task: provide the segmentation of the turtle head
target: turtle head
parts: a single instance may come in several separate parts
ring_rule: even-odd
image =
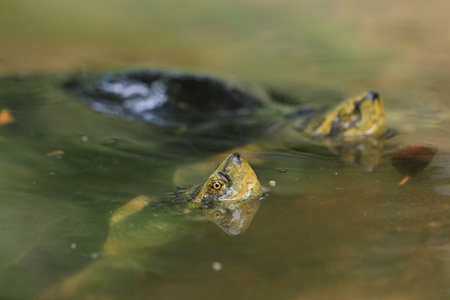
[[[324,115],[313,120],[308,124],[304,130],[305,133],[319,139],[326,138],[352,139],[366,136],[379,137],[383,136],[386,132],[387,128],[383,102],[377,92],[366,92],[345,101],[341,104]]]
[[[267,193],[258,180],[256,175],[251,167],[242,155],[238,153],[233,153],[226,158],[206,180],[204,183],[197,187],[195,194],[196,194],[192,201],[194,205],[199,205],[207,217],[221,228],[228,234],[233,236],[241,234],[247,229],[258,209],[261,201]]]

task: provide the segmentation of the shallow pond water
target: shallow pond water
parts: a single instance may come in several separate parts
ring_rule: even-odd
[[[448,3],[434,0],[436,5],[382,1],[375,5],[344,1],[346,5],[331,7],[320,1],[286,2],[285,6],[251,1],[210,4],[200,1],[188,11],[181,9],[177,0],[158,5],[135,1],[129,5],[115,1],[103,11],[98,7],[81,19],[84,11],[75,2],[68,6],[52,6],[53,12],[40,8],[33,14],[34,4],[23,1],[7,2],[5,8],[14,14],[1,20],[10,26],[23,17],[29,21],[0,34],[0,45],[5,46],[0,83],[0,108],[9,108],[16,121],[0,128],[0,279],[0,299],[27,299],[48,296],[65,281],[97,275],[92,285],[78,291],[66,289],[62,298],[129,299],[446,299],[450,296],[450,142],[449,36]],[[396,129],[396,135],[386,141],[384,157],[375,172],[366,172],[335,157],[289,150],[274,150],[263,153],[264,162],[251,164],[262,184],[276,181],[269,198],[263,202],[249,228],[242,236],[230,237],[210,222],[194,222],[191,231],[175,233],[171,240],[155,248],[147,258],[128,261],[101,260],[100,253],[108,235],[108,224],[112,213],[137,195],[158,196],[175,189],[174,175],[179,168],[230,148],[230,138],[223,133],[216,136],[190,136],[171,134],[148,124],[123,120],[95,113],[59,88],[67,73],[83,65],[90,71],[100,68],[145,67],[154,65],[214,73],[285,90],[305,102],[329,106],[329,94],[341,98],[370,89],[377,89],[384,99],[389,125]],[[404,177],[391,166],[390,155],[396,150],[414,143],[439,148],[429,167],[401,187],[396,184]],[[73,23],[65,23],[57,16],[69,10],[73,11]],[[215,168],[213,164],[210,171],[190,177],[188,182],[198,183]],[[74,41],[60,37],[64,29],[72,30]],[[243,143],[247,137],[234,134],[232,144]],[[126,37],[126,44],[114,35],[114,28]],[[40,50],[34,59],[26,46]],[[37,71],[47,71],[38,75],[13,75]],[[35,39],[50,42],[49,46],[40,45]],[[103,16],[97,21],[95,10]],[[98,36],[108,37],[98,43]]]

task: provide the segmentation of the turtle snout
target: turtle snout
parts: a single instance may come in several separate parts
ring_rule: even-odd
[[[243,160],[243,158],[241,154],[236,152],[232,154],[229,157],[229,162],[233,162],[241,164]]]
[[[380,97],[378,93],[374,91],[371,91],[367,93],[365,97],[368,99],[369,99],[373,102],[374,101],[376,101],[380,99]]]

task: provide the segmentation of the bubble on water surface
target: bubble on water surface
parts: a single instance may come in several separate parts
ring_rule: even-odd
[[[217,262],[213,262],[212,264],[212,267],[214,271],[221,271],[223,267],[222,263],[215,261]]]

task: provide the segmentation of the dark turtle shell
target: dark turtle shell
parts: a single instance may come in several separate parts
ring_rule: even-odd
[[[265,91],[256,87],[251,87],[227,81],[222,81],[206,75],[185,73],[174,71],[155,69],[107,74],[99,77],[85,75],[72,79],[64,84],[65,89],[87,104],[93,110],[102,113],[121,117],[131,120],[147,122],[158,126],[170,128],[192,128],[208,122],[229,117],[246,116],[251,114],[261,107],[271,96]]]

